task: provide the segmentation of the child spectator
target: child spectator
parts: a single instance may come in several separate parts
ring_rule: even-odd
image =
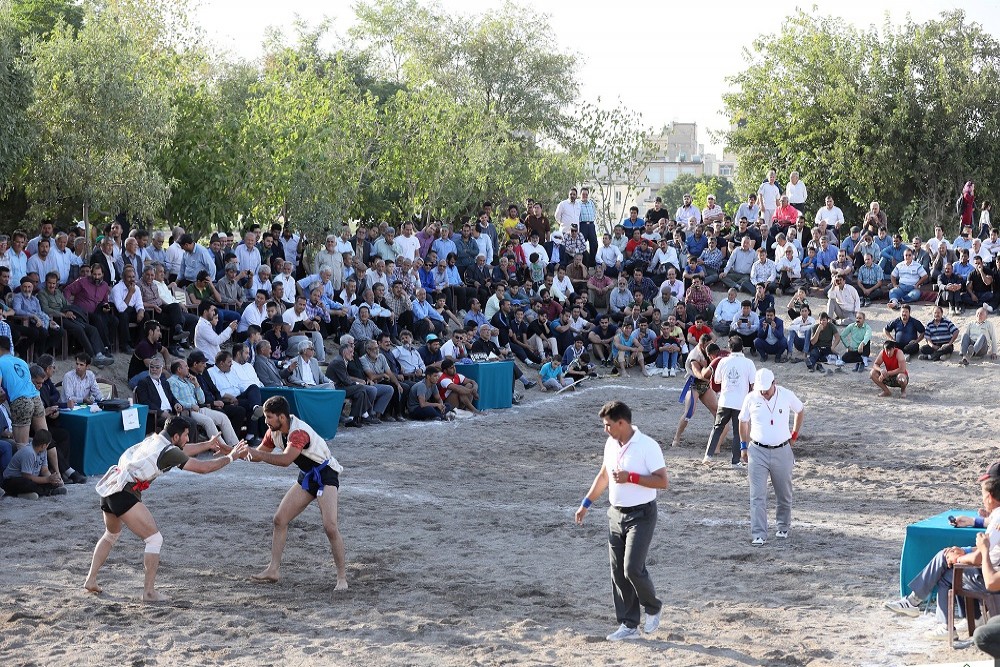
[[[558,391],[563,388],[571,386],[573,381],[565,376],[561,360],[558,355],[554,355],[540,368],[539,372],[542,382],[542,390]]]
[[[24,499],[37,499],[41,496],[63,495],[67,493],[59,473],[49,472],[47,452],[51,437],[47,430],[37,430],[34,435],[31,445],[23,447],[16,452],[4,471],[2,487],[7,494],[14,495]]]

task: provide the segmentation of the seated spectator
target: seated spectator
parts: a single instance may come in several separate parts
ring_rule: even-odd
[[[674,315],[670,315],[661,325],[660,334],[656,340],[657,361],[656,366],[661,369],[661,377],[675,377],[680,361],[680,355],[684,345],[684,337],[683,330],[677,323]]]
[[[904,259],[892,268],[890,276],[893,286],[889,293],[889,307],[895,309],[902,303],[918,301],[921,297],[920,286],[928,281],[928,275],[921,264],[915,261],[912,249],[907,247],[904,252]]]
[[[845,348],[845,352],[842,356],[844,363],[855,363],[854,371],[859,372],[870,364],[870,354],[871,340],[873,333],[871,328],[866,321],[866,313],[859,311],[855,317],[855,321],[847,325],[841,333],[841,341]]]
[[[31,445],[20,448],[13,456],[4,470],[2,487],[6,494],[24,499],[37,499],[41,496],[65,495],[67,491],[58,472],[49,472],[47,450],[52,437],[47,430],[40,430],[35,432]]]
[[[758,284],[755,289],[755,293],[751,303],[752,310],[757,314],[760,319],[763,319],[768,309],[775,306],[774,296],[762,285]]]
[[[407,396],[402,383],[390,366],[377,341],[372,340],[365,343],[365,355],[360,358],[361,367],[368,381],[377,385],[390,387],[392,391],[390,402],[385,414],[386,419],[393,419],[398,422],[404,421]]]
[[[958,328],[949,320],[943,317],[943,309],[939,306],[935,306],[933,319],[925,326],[925,343],[920,346],[920,359],[926,360],[937,361],[949,356],[954,352],[954,344],[960,333]]]
[[[983,357],[989,354],[989,358],[994,361],[997,357],[997,341],[992,323],[987,320],[988,312],[984,306],[976,311],[976,319],[968,325],[961,341],[961,366],[968,366],[970,349],[973,357]]]
[[[422,382],[424,378],[425,365],[419,352],[413,344],[413,333],[406,329],[402,329],[399,336],[400,344],[392,350],[392,354],[400,368],[400,376],[405,380],[411,383]]]
[[[327,380],[321,371],[318,363],[315,358],[315,350],[312,341],[303,339],[298,345],[298,355],[288,363],[286,369],[291,372],[288,379],[289,385],[308,388],[334,388],[334,383]]]
[[[362,427],[365,419],[370,417],[377,394],[375,388],[369,385],[366,379],[351,376],[348,370],[348,362],[354,359],[354,346],[353,342],[340,344],[339,355],[332,359],[326,370],[326,377],[333,382],[335,388],[345,391],[347,399],[351,401],[351,416],[344,424],[348,427]]]
[[[198,304],[199,320],[195,328],[195,347],[200,350],[209,358],[214,358],[221,351],[221,345],[230,339],[238,325],[238,321],[233,321],[219,333],[216,333],[216,327],[219,321],[219,316],[215,304],[206,299]]]
[[[61,335],[59,325],[43,311],[39,299],[34,295],[35,285],[29,276],[21,278],[20,291],[13,295],[13,311],[18,316],[24,318],[24,325],[28,330],[28,337],[35,352],[39,354],[53,350]]]
[[[751,284],[756,287],[763,286],[768,293],[772,293],[778,288],[778,283],[776,265],[772,260],[768,258],[766,249],[762,247],[757,250],[757,257],[751,267],[749,278]]]
[[[159,432],[163,427],[167,419],[176,414],[180,414],[183,408],[174,396],[171,389],[163,375],[164,363],[162,358],[157,356],[149,359],[148,370],[148,375],[139,382],[135,389],[135,402],[149,407],[146,429],[147,434]]]
[[[951,263],[946,263],[937,278],[935,288],[938,293],[937,305],[941,306],[948,305],[949,314],[959,314],[964,311],[963,305],[965,293],[965,284],[961,277],[955,274]]]
[[[90,370],[91,359],[89,355],[84,352],[79,352],[75,358],[75,368],[64,375],[62,383],[63,398],[67,408],[71,409],[77,404],[90,405],[102,400],[102,394],[97,385],[95,374]]]
[[[643,349],[638,341],[638,337],[633,324],[630,320],[625,320],[614,337],[612,347],[612,357],[615,363],[612,373],[625,377],[629,377],[628,368],[643,364]]]
[[[861,299],[856,289],[851,285],[846,283],[846,278],[842,275],[834,275],[833,284],[828,292],[827,312],[835,321],[839,325],[843,325],[848,319],[853,319],[861,307]]]
[[[559,391],[564,388],[573,386],[574,382],[565,375],[561,359],[557,356],[551,356],[547,362],[542,365],[539,371],[542,385],[541,391]]]
[[[313,344],[317,359],[321,363],[326,361],[324,342],[321,330],[321,319],[317,316],[310,317],[306,307],[308,299],[304,296],[297,296],[293,308],[287,309],[282,317],[284,322],[290,329],[290,333],[288,343],[291,349],[297,350],[300,343],[305,340],[310,340]],[[352,336],[359,337],[354,332],[354,327],[352,327]],[[367,306],[362,306],[362,310],[367,310]]]
[[[234,428],[229,418],[221,411],[205,407],[206,397],[196,378],[191,375],[187,362],[182,359],[173,362],[170,369],[171,375],[167,382],[175,399],[185,412],[185,416],[204,430],[210,440],[220,435],[228,447],[235,447],[239,441]]]
[[[422,421],[436,419],[443,421],[454,419],[453,408],[444,402],[438,389],[438,383],[441,377],[441,368],[436,365],[430,365],[425,370],[424,380],[415,384],[411,387],[408,399],[408,415],[410,419]]]
[[[109,356],[103,355],[104,345],[96,328],[89,323],[86,314],[76,306],[70,304],[58,285],[59,275],[53,272],[45,276],[45,288],[39,292],[38,299],[43,311],[52,319],[61,318],[62,324],[68,334],[80,347],[84,351],[93,357],[95,365],[101,367],[113,364],[114,360]]]
[[[872,369],[870,376],[872,380],[881,390],[881,396],[885,397],[892,396],[889,387],[897,387],[901,389],[901,398],[905,398],[908,379],[906,356],[898,346],[896,342],[890,339],[883,342],[883,350],[877,357]]]
[[[919,321],[911,316],[911,309],[909,305],[903,305],[900,310],[900,316],[887,324],[884,330],[884,334],[887,339],[893,340],[905,355],[916,355],[919,351],[919,345],[923,341],[925,333],[925,326]]]
[[[777,291],[783,295],[795,289],[795,285],[801,280],[801,262],[797,254],[794,246],[790,243],[786,243],[782,252],[777,258],[775,262],[775,269],[777,280]]]
[[[938,625],[923,636],[929,639],[949,639],[955,630],[947,626],[949,591],[953,585],[953,567],[957,564],[978,565],[980,569],[968,569],[963,572],[962,587],[970,592],[991,594],[988,604],[995,605],[1000,604],[1000,574],[1000,511],[1000,478],[986,474],[979,477],[983,505],[989,514],[985,524],[986,532],[977,535],[975,547],[952,546],[939,551],[916,577],[907,584],[912,591],[908,596],[886,603],[886,607],[895,613],[916,618],[920,615],[920,604],[937,589],[937,599],[935,619]],[[991,622],[976,629],[975,635],[977,645],[995,632],[996,623]],[[974,613],[970,608],[965,613]]]
[[[827,362],[829,356],[833,354],[833,349],[839,345],[840,341],[839,333],[827,313],[822,312],[819,321],[814,329],[810,341],[810,347],[806,362],[810,372],[816,371],[824,372],[823,362]]]
[[[38,364],[34,364],[29,368],[32,383],[39,392],[52,441],[49,446],[48,454],[50,471],[60,470],[63,483],[87,483],[87,477],[72,468],[71,459],[71,444],[69,432],[58,426],[61,408],[68,407],[61,400],[60,393],[51,379],[55,371],[55,361],[51,355],[41,355],[38,359]],[[13,453],[13,443],[5,439],[0,439],[0,462],[5,468]],[[0,430],[7,430],[9,423],[4,416],[5,425]]]
[[[752,302],[749,300],[743,300],[740,305],[740,310],[730,324],[730,334],[739,336],[743,342],[745,348],[753,350],[759,327],[760,319],[757,313],[752,310]]]
[[[356,353],[349,358],[345,357],[348,373],[350,377],[361,379],[366,382],[372,405],[365,423],[378,424],[388,419],[387,415],[394,392],[391,386],[375,383],[368,379],[361,361]],[[355,351],[359,346],[358,341],[354,341]],[[367,343],[359,345],[364,349]]]
[[[742,307],[741,302],[737,300],[738,292],[736,288],[730,288],[727,293],[727,298],[720,301],[715,308],[713,323],[713,329],[721,335],[726,336],[730,334],[733,322],[741,312]]]
[[[975,308],[982,306],[991,312],[994,308],[994,293],[993,289],[994,277],[985,266],[982,257],[976,256],[973,260],[973,271],[966,277],[966,291],[962,296],[964,304]]]
[[[776,317],[775,309],[771,307],[765,311],[765,316],[760,322],[754,345],[757,352],[760,356],[761,362],[766,362],[769,354],[774,354],[776,363],[783,363],[782,354],[787,348],[787,340],[785,335],[783,319]]]
[[[255,350],[256,353],[253,362],[254,370],[261,382],[261,387],[279,387],[284,386],[286,381],[290,374],[287,368],[279,368],[276,362],[272,357],[272,350],[271,343],[265,339],[256,343]]]
[[[148,321],[143,324],[142,331],[142,337],[136,346],[131,357],[127,373],[129,386],[134,389],[137,384],[146,374],[148,362],[153,356],[160,356],[164,363],[164,367],[171,362],[168,352],[161,343],[162,333],[159,323],[154,321]]]
[[[277,361],[285,358],[289,349],[289,338],[287,333],[288,327],[280,315],[274,315],[269,320],[270,328],[264,334],[263,338],[271,344],[271,358]]]
[[[263,414],[262,407],[262,401],[259,385],[247,383],[247,378],[240,373],[238,369],[234,368],[234,355],[226,351],[222,351],[217,354],[214,367],[210,368],[208,374],[224,402],[236,404],[243,408],[245,414],[250,415],[247,425],[248,434],[261,435],[259,422]]]
[[[701,275],[697,274],[692,277],[690,288],[687,289],[684,300],[687,306],[687,310],[688,314],[696,318],[700,317],[709,322],[713,320],[714,314],[716,309],[713,300],[712,290],[707,286],[703,284]]]
[[[428,334],[425,344],[418,349],[418,351],[424,363],[425,367],[435,364],[440,364],[444,357],[440,350],[441,346],[441,342],[437,335],[433,334]]]
[[[486,414],[477,408],[474,403],[479,397],[478,384],[473,380],[458,373],[454,359],[446,358],[441,364],[441,374],[438,384],[442,400],[447,404],[456,409],[461,408],[478,415]]]

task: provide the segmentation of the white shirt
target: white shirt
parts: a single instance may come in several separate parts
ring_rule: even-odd
[[[541,262],[545,264],[548,264],[549,257],[547,252],[543,246],[529,242],[521,244],[524,252],[526,260],[530,263],[530,258],[533,253],[537,253]]]
[[[817,226],[822,222],[826,222],[829,227],[838,228],[844,221],[843,211],[837,206],[830,207],[824,206],[817,211],[815,219]]]
[[[663,453],[656,441],[640,432],[638,428],[633,427],[634,432],[629,442],[621,444],[610,436],[605,443],[603,465],[609,477],[609,500],[612,505],[618,507],[632,507],[654,501],[658,490],[631,483],[617,483],[612,473],[618,470],[637,473],[641,475],[648,475],[665,467]]]
[[[420,248],[420,241],[414,234],[408,237],[404,235],[397,236],[396,240],[400,247],[402,256],[412,261],[416,256]]]
[[[844,310],[850,312],[858,312],[861,308],[860,297],[856,289],[845,282],[843,289],[838,289],[836,284],[829,289],[828,298],[835,302]]]
[[[801,274],[801,263],[793,252],[793,257],[790,259],[783,254],[775,262],[775,270],[778,276],[783,269],[790,269],[789,274],[790,278],[799,278]]]
[[[779,445],[790,440],[791,436],[789,421],[793,413],[800,413],[803,409],[803,405],[793,392],[781,386],[776,386],[775,394],[768,400],[764,398],[760,391],[754,391],[747,395],[742,405],[739,417],[741,422],[750,423],[750,437],[753,442],[771,446]]]
[[[287,275],[282,272],[272,277],[271,282],[273,291],[273,285],[280,282],[284,287],[282,300],[288,305],[293,305],[295,300],[296,292],[296,282],[293,275]]]
[[[232,369],[228,372],[222,372],[217,366],[213,366],[208,369],[209,374],[220,394],[236,397],[243,393],[241,382],[239,376],[234,372],[236,364],[234,363]]]
[[[134,290],[132,295],[128,302],[125,301],[127,293],[127,287],[123,280],[113,286],[110,291],[109,298],[114,304],[119,313],[124,313],[128,307],[133,307],[138,313],[144,310],[141,293],[137,282],[133,286]]]
[[[608,246],[602,245],[598,250],[595,257],[595,262],[603,265],[606,267],[614,267],[619,263],[623,261],[623,256],[619,248],[612,243]]]
[[[298,257],[298,250],[300,238],[299,234],[293,234],[286,240],[283,235],[278,235],[277,240],[281,243],[284,253],[285,260],[291,262],[293,267],[296,265]]]
[[[195,328],[195,347],[203,352],[209,361],[214,362],[216,356],[219,352],[222,344],[229,339],[234,329],[228,326],[223,329],[221,334],[217,334],[210,323],[203,317],[199,317],[198,321]]]
[[[267,315],[267,308],[264,306],[258,309],[256,301],[251,301],[244,309],[238,326],[237,331],[241,333],[246,332],[250,325],[254,325],[261,326]]]
[[[159,411],[173,412],[173,407],[169,402],[162,385],[164,379],[161,374],[160,380],[150,378],[154,385],[158,393],[161,402]]]
[[[801,315],[790,322],[787,327],[801,337],[811,335],[811,329],[816,325],[816,321],[810,314],[805,321],[802,320]]]
[[[715,315],[715,322],[732,322],[735,317],[741,312],[741,303],[739,299],[731,301],[727,298],[720,301],[716,308]]]
[[[688,227],[690,218],[694,217],[699,224],[702,220],[701,212],[693,205],[678,207],[675,213],[675,219],[678,223]]]
[[[739,409],[743,406],[743,402],[750,390],[756,371],[754,362],[745,357],[743,353],[734,352],[720,361],[717,368],[714,372],[714,378],[720,385],[721,390],[718,399],[718,406],[734,409]]]
[[[773,212],[777,207],[777,199],[780,195],[779,187],[766,181],[761,184],[758,190],[758,200],[764,209]]]
[[[664,288],[669,289],[672,295],[680,302],[684,300],[685,290],[683,281],[675,279],[672,284],[668,279],[663,282],[659,287],[659,293],[662,294]]]
[[[801,204],[805,203],[807,196],[807,190],[803,181],[799,179],[798,183],[794,184],[790,181],[787,183],[785,192],[789,199],[789,204]]]
[[[577,224],[580,222],[581,210],[581,202],[578,198],[574,203],[567,199],[560,202],[557,207],[554,215],[556,220],[559,224],[562,232],[565,235],[569,234],[572,224]]]
[[[926,242],[928,251],[932,258],[938,254],[939,246],[943,243],[946,248],[950,248],[949,242],[945,238],[938,239],[937,237],[930,239]],[[990,240],[984,241],[984,246],[990,243]]]
[[[565,275],[560,279],[557,275],[553,282],[553,287],[557,288],[564,296],[576,293],[571,280]]]
[[[237,259],[240,271],[245,271],[252,275],[256,273],[261,264],[261,256],[259,251],[256,247],[248,248],[245,243],[241,243],[235,250],[235,254]]]
[[[166,269],[168,274],[175,274],[179,273],[184,254],[184,252],[180,245],[176,242],[170,244],[166,250]]]
[[[890,274],[898,280],[899,285],[915,286],[919,280],[927,274],[920,263],[913,261],[909,265],[905,261],[899,262]]]
[[[294,308],[288,308],[282,315],[283,320],[290,328],[294,328],[294,325],[299,322],[305,321],[309,319],[305,308],[300,314],[296,314]]]
[[[252,364],[249,363],[241,364],[234,361],[231,368],[231,373],[235,375],[238,379],[243,392],[253,384],[259,387],[263,386]]]
[[[651,271],[662,265],[670,264],[675,268],[679,268],[680,261],[676,249],[669,245],[665,248],[658,248],[654,254],[650,266]]]

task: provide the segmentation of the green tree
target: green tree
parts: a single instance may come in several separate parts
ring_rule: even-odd
[[[672,182],[662,187],[657,194],[663,199],[665,209],[673,215],[673,211],[682,204],[682,198],[685,193],[691,194],[693,204],[700,209],[706,208],[708,194],[715,195],[716,201],[728,215],[734,215],[740,204],[740,199],[732,182],[724,177],[709,175],[695,176],[691,174],[681,174]]]
[[[849,219],[858,220],[870,201],[880,200],[893,226],[927,234],[933,224],[954,221],[953,204],[965,180],[975,179],[980,197],[997,182],[999,168],[989,155],[1000,137],[1000,108],[983,100],[1000,100],[1000,44],[977,24],[967,22],[962,11],[949,12],[932,21],[858,31],[837,18],[819,17],[800,11],[782,23],[782,34],[760,37],[747,54],[749,66],[733,78],[734,90],[723,98],[733,126],[726,141],[739,157],[740,190],[755,190],[769,168],[776,168],[783,182],[791,170],[799,170],[810,191],[809,208],[816,209],[826,194],[832,194]]]
[[[18,34],[23,37],[28,35],[45,36],[51,33],[60,22],[65,23],[75,29],[81,28],[83,24],[84,10],[82,4],[68,0],[10,0],[4,5],[5,11]]]
[[[619,104],[610,109],[601,108],[599,98],[596,104],[586,104],[581,107],[575,126],[574,150],[585,156],[586,173],[585,184],[591,187],[595,202],[598,229],[609,229],[626,216],[629,203],[648,181],[646,170],[656,148],[651,139],[651,129],[643,125],[641,114],[625,108]]]
[[[65,23],[57,24],[47,42],[34,38],[28,44],[28,60],[33,79],[33,98],[27,112],[38,133],[38,142],[29,162],[28,191],[34,202],[37,216],[66,200],[82,203],[85,222],[93,206],[112,211],[124,209],[142,215],[155,215],[161,211],[170,189],[155,165],[173,133],[174,113],[161,91],[167,86],[165,62],[160,51],[163,36],[154,30],[159,21],[148,13],[139,15],[135,4],[110,2],[100,8],[90,7],[83,27],[77,32]]]

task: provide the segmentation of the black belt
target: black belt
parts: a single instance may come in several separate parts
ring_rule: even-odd
[[[655,500],[643,504],[629,507],[625,507],[613,506],[616,510],[622,513],[627,513],[645,509],[651,506],[655,505]]]
[[[763,448],[770,449],[777,449],[783,447],[788,444],[788,440],[777,445],[765,445],[761,443],[756,442],[752,442],[752,444],[756,445]]]

